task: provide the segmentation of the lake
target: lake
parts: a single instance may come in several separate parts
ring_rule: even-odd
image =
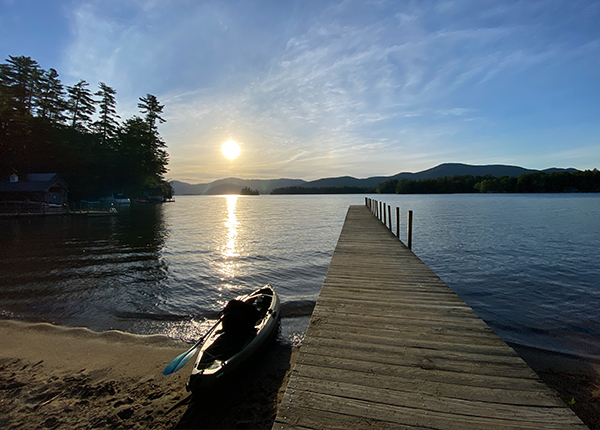
[[[349,204],[364,204],[365,195],[294,196],[177,196],[177,202],[160,205],[133,205],[116,217],[87,217],[83,216],[0,219],[0,316],[30,321],[44,321],[67,326],[84,326],[97,331],[115,329],[141,334],[159,333],[189,341],[198,337],[228,300],[270,282],[282,297],[282,341],[294,344],[300,343],[326,273]],[[471,195],[373,195],[367,196],[401,208],[401,239],[405,242],[406,210],[414,211],[413,251],[465,300],[503,339],[514,344],[590,358],[600,358],[600,194],[475,194]]]

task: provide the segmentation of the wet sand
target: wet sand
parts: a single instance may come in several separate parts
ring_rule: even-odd
[[[204,428],[225,429],[233,428],[268,429],[273,425],[278,403],[283,395],[291,367],[298,350],[275,342],[250,363],[253,371],[240,374],[235,380],[227,381],[221,391],[207,393],[195,400],[184,390],[193,360],[174,375],[162,376],[162,370],[175,357],[190,346],[161,336],[138,336],[117,332],[96,333],[89,330],[58,327],[47,324],[30,324],[9,320],[0,320],[0,429],[124,428],[139,429]]]
[[[161,371],[173,359],[190,346],[161,336],[138,336],[117,332],[96,333],[86,329],[57,327],[49,324],[31,324],[10,320],[0,320],[0,428],[13,429],[111,428],[138,429],[270,429],[299,350],[275,342],[248,365],[253,372],[242,372],[234,379],[225,382],[221,389],[193,398],[184,389],[193,360],[175,375],[163,376]],[[515,347],[518,352],[585,422],[592,429],[600,429],[600,364],[529,348]]]

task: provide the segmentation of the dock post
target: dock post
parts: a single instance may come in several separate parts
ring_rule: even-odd
[[[396,233],[398,238],[400,238],[400,208],[398,207],[396,207]]]
[[[382,202],[379,202],[378,209],[378,219],[380,219],[381,221],[382,217],[381,213],[382,211]]]
[[[407,232],[407,245],[408,249],[412,249],[412,229],[413,215],[413,211],[409,209],[408,213]]]
[[[384,201],[383,206],[383,210],[382,217],[383,215],[383,220],[382,220],[384,225],[387,226],[386,213],[386,204]]]
[[[392,230],[392,222],[391,211],[391,207],[392,206],[388,205],[388,216],[389,228],[391,232]]]

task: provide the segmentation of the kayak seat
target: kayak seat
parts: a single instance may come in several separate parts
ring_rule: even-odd
[[[256,306],[258,310],[260,316],[259,318],[261,319],[265,317],[270,307],[272,300],[272,296],[268,295],[260,296],[257,300]]]

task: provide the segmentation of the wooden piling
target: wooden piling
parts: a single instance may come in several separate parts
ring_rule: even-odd
[[[412,227],[413,219],[413,211],[409,209],[408,213],[407,228],[407,245],[408,249],[412,249],[412,235],[413,231]]]

